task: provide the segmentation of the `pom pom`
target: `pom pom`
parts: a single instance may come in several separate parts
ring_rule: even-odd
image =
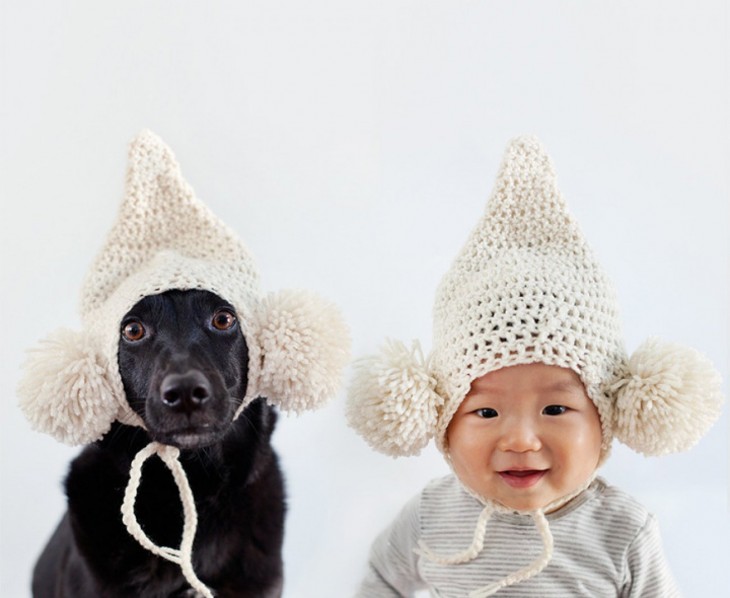
[[[410,351],[403,343],[391,341],[386,344],[379,355],[359,360],[355,365],[355,373],[348,395],[347,417],[349,425],[357,431],[372,448],[392,456],[405,456],[418,454],[434,435],[439,409],[443,404],[443,400],[435,391],[436,379],[430,374],[418,343],[414,342]]]
[[[74,331],[62,329],[57,331],[41,342],[40,346],[30,351],[18,389],[21,408],[35,430],[47,433],[62,442],[71,445],[85,444],[101,438],[109,429],[117,414],[118,404],[114,397],[104,360],[94,349],[90,338]]]
[[[349,332],[337,308],[315,295],[307,292],[282,291],[266,297],[261,303],[258,318],[257,338],[262,354],[262,364],[257,388],[260,395],[265,396],[270,403],[288,411],[299,412],[320,407],[336,393],[340,384],[342,372],[349,359]]]
[[[616,399],[614,432],[619,440],[634,450],[647,455],[659,455],[687,450],[698,442],[720,415],[723,400],[720,376],[709,360],[693,349],[670,343],[663,343],[656,339],[649,339],[630,358],[626,375],[610,387]]]

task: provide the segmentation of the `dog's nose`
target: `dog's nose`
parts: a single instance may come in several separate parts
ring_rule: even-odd
[[[160,386],[160,397],[163,403],[174,410],[189,412],[197,409],[212,396],[212,387],[207,377],[201,371],[193,369],[181,374],[169,374],[164,377]]]

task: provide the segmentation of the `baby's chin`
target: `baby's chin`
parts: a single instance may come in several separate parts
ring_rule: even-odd
[[[495,480],[490,484],[472,486],[459,477],[463,487],[473,495],[493,502],[508,510],[523,513],[533,513],[539,510],[547,514],[554,512],[563,507],[589,486],[595,478],[595,474],[571,489],[550,487],[548,473],[534,472],[519,472],[512,474],[508,473],[498,476],[499,481],[495,484]]]
[[[542,511],[546,514],[552,513],[558,510],[567,503],[570,499],[563,499],[557,496],[553,498],[538,500],[500,500],[494,499],[492,500],[508,510],[520,513],[533,513],[538,511]]]
[[[558,496],[556,499],[548,500],[536,500],[532,501],[528,500],[493,500],[503,507],[512,511],[523,513],[532,513],[541,510],[547,513],[553,512],[559,508],[558,506],[547,509],[558,500]]]

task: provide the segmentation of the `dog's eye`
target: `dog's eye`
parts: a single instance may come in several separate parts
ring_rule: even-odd
[[[222,309],[217,311],[214,315],[212,319],[212,324],[215,329],[223,331],[231,329],[234,325],[236,321],[236,316],[230,311],[226,309]]]
[[[144,327],[141,322],[134,320],[125,324],[122,329],[122,334],[125,339],[129,341],[139,341],[145,336],[146,332]]]

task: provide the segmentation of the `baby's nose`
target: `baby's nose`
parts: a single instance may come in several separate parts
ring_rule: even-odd
[[[499,439],[499,449],[503,451],[520,452],[536,451],[540,449],[541,445],[540,437],[532,422],[526,421],[514,421],[505,425],[505,427]]]

